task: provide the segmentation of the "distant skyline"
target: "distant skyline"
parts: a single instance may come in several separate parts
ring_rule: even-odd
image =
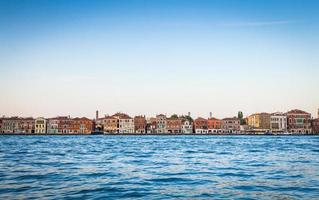
[[[169,0],[150,1],[144,0],[91,1],[51,0],[0,0],[0,115],[38,116],[51,117],[63,115],[95,117],[95,110],[100,110],[100,115],[124,112],[131,115],[180,114],[191,112],[193,116],[209,117],[209,111],[217,118],[232,117],[242,110],[245,115],[257,112],[285,112],[295,108],[304,110],[316,117],[319,104],[319,0],[199,0],[195,1]]]

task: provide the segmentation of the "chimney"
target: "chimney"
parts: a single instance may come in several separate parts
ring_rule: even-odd
[[[98,120],[99,114],[98,110],[96,110],[96,120]]]
[[[211,119],[212,117],[212,113],[211,111],[209,115],[210,117]]]
[[[188,114],[189,118],[191,114],[189,111]]]

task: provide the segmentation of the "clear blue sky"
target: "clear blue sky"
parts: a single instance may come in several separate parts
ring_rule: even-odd
[[[238,110],[242,110],[246,115],[255,112],[285,111],[295,108],[303,109],[314,114],[319,106],[319,0],[203,0],[191,1],[181,0],[159,1],[146,0],[110,1],[36,0],[0,0],[0,115],[44,116],[49,117],[59,115],[74,115],[93,117],[96,109],[109,114],[119,111],[126,112],[132,115],[140,114],[153,115],[157,113],[180,114],[191,112],[193,116],[207,117],[210,111],[217,117],[235,116]]]

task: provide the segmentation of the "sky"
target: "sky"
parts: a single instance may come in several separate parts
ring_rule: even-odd
[[[211,111],[216,118],[236,116],[238,111],[243,111],[245,116],[257,112],[287,111],[291,109],[298,108],[316,115],[319,103],[319,1],[313,0],[143,0],[76,0],[0,0],[0,115],[13,116],[53,117],[63,115],[94,117],[96,109],[102,114],[112,114],[116,112],[125,112],[132,116],[143,114],[150,116],[161,113],[169,115],[174,113],[183,114],[190,112],[193,117],[208,117]]]

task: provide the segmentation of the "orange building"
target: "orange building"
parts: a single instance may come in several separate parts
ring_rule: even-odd
[[[208,129],[208,133],[216,133],[220,131],[221,129],[222,120],[215,118],[212,117],[208,119],[207,122]]]
[[[72,131],[71,132],[75,134],[90,134],[92,133],[93,125],[93,121],[85,117],[81,117],[83,118],[75,118],[71,120],[71,127],[70,127]]]
[[[207,127],[208,129],[208,121],[206,119],[199,117],[196,119],[195,119],[194,123],[195,133],[200,133],[198,134],[206,133],[208,132]]]

